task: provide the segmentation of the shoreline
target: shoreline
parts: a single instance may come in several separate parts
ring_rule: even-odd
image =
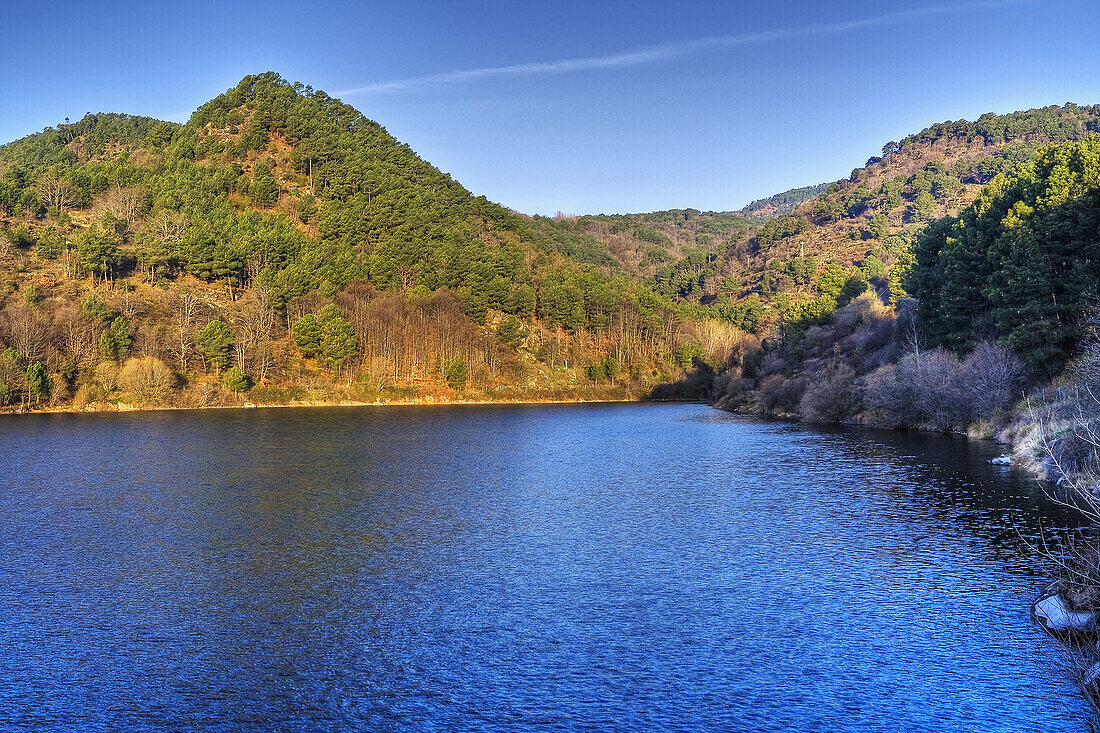
[[[0,410],[0,419],[22,416],[60,414],[124,414],[128,413],[223,410],[326,408],[399,407],[427,407],[539,405],[566,404],[637,404],[686,403],[714,405],[705,402],[690,400],[661,400],[640,398],[594,399],[586,398],[564,399],[522,399],[446,400],[402,399],[379,401],[311,401],[261,404],[248,402],[240,404],[196,406],[153,406],[121,404],[113,406],[102,404],[82,408],[67,406],[22,410]]]

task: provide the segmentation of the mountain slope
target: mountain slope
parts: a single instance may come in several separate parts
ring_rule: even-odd
[[[695,331],[707,310],[684,307],[614,268],[602,268],[562,253],[525,218],[469,192],[354,109],[324,94],[269,73],[253,76],[203,106],[182,126],[122,115],[93,115],[0,148],[0,218],[11,246],[0,252],[9,290],[0,315],[0,342],[12,348],[7,401],[34,392],[16,370],[40,362],[66,388],[52,400],[73,399],[83,389],[96,399],[119,396],[114,380],[95,376],[104,365],[142,354],[169,361],[188,392],[217,385],[221,370],[232,364],[254,381],[298,390],[305,382],[334,390],[320,375],[346,376],[345,391],[359,389],[513,389],[574,393],[587,389],[638,390],[679,371],[705,349]],[[708,356],[724,347],[709,339]]]
[[[761,322],[772,327],[817,318],[835,307],[833,290],[844,289],[844,299],[870,287],[893,300],[904,294],[900,278],[911,261],[911,245],[917,233],[929,222],[958,212],[976,199],[984,183],[1032,158],[1042,145],[1083,139],[1100,130],[1100,107],[1070,104],[1002,115],[983,115],[979,120],[942,123],[883,147],[883,157],[875,156],[846,180],[829,185],[825,193],[799,204],[795,212],[770,219],[754,235],[748,252],[737,251],[718,268],[719,294],[736,302],[758,297],[768,306]]]

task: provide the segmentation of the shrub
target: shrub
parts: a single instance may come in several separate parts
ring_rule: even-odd
[[[456,356],[445,361],[443,367],[443,375],[447,382],[453,389],[460,390],[465,389],[467,383],[468,373],[468,369],[465,360],[460,356]]]
[[[147,356],[142,358],[132,358],[127,360],[117,375],[117,383],[125,391],[141,400],[157,404],[163,404],[171,395],[176,383],[175,373],[157,357]]]
[[[95,380],[105,393],[112,391],[118,387],[119,370],[115,363],[109,361],[105,361],[96,365],[94,372]]]
[[[943,349],[939,348],[917,354],[908,355],[899,362],[899,367],[913,385],[913,396],[915,404],[927,426],[934,429],[943,430],[963,428],[972,420],[968,402],[962,390],[961,366],[957,356]]]
[[[502,343],[512,348],[517,348],[522,342],[527,335],[527,331],[523,324],[516,316],[509,314],[502,319],[497,330],[497,334]]]
[[[855,371],[848,365],[840,361],[835,361],[817,373],[811,380],[802,396],[799,407],[803,419],[813,422],[825,422],[834,423],[843,421],[859,411],[861,402],[861,391],[857,385]]]
[[[213,366],[219,373],[228,361],[229,353],[233,343],[233,337],[226,323],[220,320],[214,320],[199,330],[195,337],[195,342],[198,350],[206,362]]]
[[[1021,369],[1019,361],[1009,349],[983,341],[967,357],[961,367],[962,388],[969,399],[971,410],[976,417],[987,419],[996,411],[1012,403],[1018,396],[1017,391],[1021,381]]]
[[[315,315],[307,314],[294,323],[292,330],[293,338],[302,355],[307,358],[311,358],[317,354],[320,349],[321,335],[321,328]]]
[[[110,325],[101,335],[99,341],[100,353],[107,358],[117,360],[129,353],[133,338],[131,329],[125,318],[117,315],[112,321]]]
[[[919,418],[913,403],[910,384],[900,375],[897,364],[888,364],[875,370],[865,377],[864,404],[878,415],[882,422],[887,425],[896,427],[915,424]]]
[[[32,231],[24,224],[20,225],[7,232],[7,237],[11,244],[19,248],[25,249],[30,247],[35,244],[36,239]]]
[[[898,363],[880,367],[865,378],[864,400],[887,424],[895,426],[920,426],[937,430],[963,429],[974,419],[970,401],[963,388],[962,367],[957,357],[942,348],[927,351],[912,352],[902,357]]]
[[[32,402],[37,402],[50,395],[52,385],[50,377],[42,363],[35,362],[28,367],[26,374],[26,380],[28,396]]]
[[[805,388],[804,382],[800,379],[786,379],[778,375],[770,375],[762,380],[757,391],[757,402],[758,410],[765,414],[776,415],[791,415],[797,412],[801,398]]]

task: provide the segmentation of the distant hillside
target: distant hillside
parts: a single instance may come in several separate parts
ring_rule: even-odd
[[[659,294],[699,304],[713,288],[710,279],[731,249],[746,245],[755,227],[740,215],[723,212],[702,212],[690,209],[627,215],[589,215],[577,217],[531,218],[533,227],[548,250],[559,252],[579,261],[593,263],[612,271],[620,271],[650,283]]]
[[[813,199],[826,192],[831,183],[822,183],[815,185],[791,189],[763,199],[756,200],[741,209],[738,214],[754,222],[763,223],[777,216],[787,214],[795,210],[802,202]]]
[[[714,379],[716,402],[726,408],[822,422],[843,422],[996,435],[1014,444],[1013,462],[1047,467],[1055,455],[1059,471],[1092,472],[1082,486],[1091,493],[1096,482],[1097,377],[1100,372],[1100,341],[1097,334],[1097,285],[1100,273],[1100,135],[1043,146],[1032,159],[994,176],[959,214],[938,219],[920,229],[901,282],[910,294],[891,309],[877,294],[859,293],[841,270],[818,280],[817,296],[799,311],[793,308],[779,333],[763,342],[763,349],[731,365]]]

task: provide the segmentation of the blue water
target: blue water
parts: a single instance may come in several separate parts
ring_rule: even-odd
[[[1040,522],[1069,527],[1077,520],[1049,503],[1030,479],[984,463],[998,447],[964,440],[762,423],[695,405],[580,406],[259,410],[10,417],[0,421],[0,730],[314,731],[379,730],[1067,731],[1085,728],[1085,707],[1062,668],[1060,651],[1028,622],[1027,603],[1044,576],[1020,538],[1035,538]]]

